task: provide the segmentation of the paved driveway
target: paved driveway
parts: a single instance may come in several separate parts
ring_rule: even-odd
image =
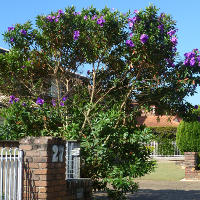
[[[144,180],[140,180],[139,182],[140,188],[138,192],[134,194],[130,194],[128,195],[128,199],[133,200],[200,200],[200,181],[198,182],[191,182],[171,181],[158,181]],[[95,199],[107,200],[105,193],[96,193],[95,195]]]
[[[158,181],[142,180],[144,181],[139,181],[140,185],[140,189],[139,189],[138,193],[137,193],[133,195],[129,195],[129,199],[134,200],[200,200],[200,182],[190,182],[172,181],[174,182],[168,181]]]

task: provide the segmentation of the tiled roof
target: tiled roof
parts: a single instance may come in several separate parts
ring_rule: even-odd
[[[145,115],[143,116],[139,116],[137,120],[139,125],[145,124],[148,127],[170,127],[168,126],[173,127],[171,126],[176,127],[180,124],[181,119],[176,116],[165,116],[167,115],[163,116],[149,115]]]

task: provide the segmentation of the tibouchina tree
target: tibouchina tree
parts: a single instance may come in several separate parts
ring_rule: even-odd
[[[123,14],[116,10],[104,9],[100,11],[92,7],[78,12],[72,7],[52,13],[46,16],[38,16],[34,25],[30,22],[9,27],[4,36],[10,47],[10,52],[0,56],[0,88],[2,93],[10,96],[9,106],[2,111],[2,115],[6,120],[2,129],[4,134],[1,138],[16,139],[30,135],[34,136],[49,135],[80,140],[82,149],[82,176],[89,177],[93,180],[93,189],[106,189],[113,199],[123,199],[125,193],[129,191],[133,192],[138,188],[134,179],[152,171],[155,163],[150,159],[150,149],[145,146],[151,137],[149,130],[143,126],[138,126],[136,119],[141,109],[150,109],[150,105],[155,105],[159,114],[167,113],[176,114],[189,119],[191,105],[184,101],[185,96],[195,93],[196,87],[199,83],[200,56],[197,49],[185,54],[185,61],[178,63],[176,47],[178,42],[176,34],[177,30],[175,22],[170,16],[164,13],[158,14],[158,10],[152,5],[143,10],[131,12]],[[137,106],[133,106],[133,102],[137,101]],[[112,189],[108,188],[108,184],[112,185]]]

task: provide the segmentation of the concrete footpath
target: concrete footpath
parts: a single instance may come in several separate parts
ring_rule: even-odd
[[[128,199],[133,200],[200,200],[200,181],[196,182],[192,182],[172,181],[159,181],[145,180],[141,180],[137,182],[139,182],[140,188],[138,192],[134,194],[129,194],[127,195]],[[94,194],[94,199],[103,200],[109,199],[107,198],[105,193],[98,193]]]

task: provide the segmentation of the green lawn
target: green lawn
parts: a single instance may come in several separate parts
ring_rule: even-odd
[[[153,172],[150,174],[144,176],[138,179],[141,180],[159,180],[174,181],[178,181],[184,178],[184,176],[185,170],[180,167],[180,166],[175,164],[175,162],[170,161],[168,162],[159,162],[157,163],[157,167],[154,172]]]

